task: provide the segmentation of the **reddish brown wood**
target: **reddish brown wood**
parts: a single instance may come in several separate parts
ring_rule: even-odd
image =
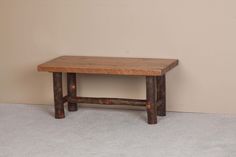
[[[126,75],[130,75],[153,76],[159,76],[164,74],[173,68],[178,64],[178,60],[174,59],[161,59],[139,58],[133,58],[111,57],[99,57],[77,56],[61,56],[38,66],[38,71],[58,72],[73,73],[99,74],[105,74]]]
[[[161,102],[160,106],[157,107],[157,114],[160,116],[166,116],[166,79],[165,75],[161,76],[157,76],[156,79],[156,83],[157,97],[157,101],[159,101],[159,99],[162,103]]]
[[[63,99],[63,103],[66,103],[68,98],[68,96],[64,96]]]
[[[155,88],[156,84],[156,78],[153,76],[147,76],[146,79],[146,94],[147,100],[145,101],[147,101],[146,105],[147,111],[148,120],[148,124],[156,124],[157,122],[157,105],[155,96],[156,92],[155,93],[156,87]]]
[[[53,73],[53,83],[54,95],[55,111],[55,118],[60,119],[65,117],[64,108],[64,100],[63,96],[62,83],[62,73]]]
[[[76,73],[67,73],[67,83],[68,97],[71,98],[75,98],[77,95],[77,88],[76,77]],[[77,103],[68,102],[68,111],[77,111],[78,109]]]
[[[42,71],[53,72],[53,87],[54,91],[55,113],[56,118],[65,118],[64,107],[64,103],[68,101],[68,107],[69,111],[77,111],[77,103],[90,103],[110,105],[123,105],[142,106],[146,106],[148,119],[149,124],[157,124],[157,114],[161,116],[166,116],[166,85],[165,74],[174,67],[178,64],[178,60],[174,59],[161,59],[139,58],[132,58],[110,57],[99,57],[77,56],[61,56],[38,66],[38,71]],[[95,74],[103,74],[126,75],[137,75],[146,76],[146,100],[129,99],[109,98],[99,98],[81,97],[77,97],[76,88],[76,73]],[[68,95],[63,98],[62,87],[62,72],[67,73]]]
[[[163,103],[162,100],[158,100],[156,103],[157,108]]]
[[[139,106],[145,106],[146,104],[146,100],[134,99],[129,99],[113,98],[101,98],[85,97],[80,97],[70,98],[69,96],[68,101],[68,102],[77,103],[82,103],[95,104],[112,105],[122,105]]]

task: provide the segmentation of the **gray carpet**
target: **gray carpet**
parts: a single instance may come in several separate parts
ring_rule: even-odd
[[[12,105],[0,104],[0,157],[95,157],[155,157],[236,157],[236,117],[223,115],[211,114],[183,113],[176,113],[170,112],[167,117],[159,118],[159,125],[146,125],[146,112],[142,111],[86,108],[82,108],[77,112],[67,114],[66,119],[60,120],[56,120],[52,117],[53,111],[53,106],[27,105]]]

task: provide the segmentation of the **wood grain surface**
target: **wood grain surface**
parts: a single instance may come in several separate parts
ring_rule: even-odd
[[[73,73],[94,74],[103,74],[126,75],[131,75],[154,76],[158,76],[163,75],[170,70],[179,64],[177,59],[162,59],[140,58],[133,58],[111,57],[100,57],[78,56],[61,56],[38,66],[38,71],[55,72]]]

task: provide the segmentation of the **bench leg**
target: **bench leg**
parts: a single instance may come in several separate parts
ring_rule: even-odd
[[[55,114],[55,118],[58,119],[65,118],[64,107],[63,93],[62,84],[62,73],[56,72],[54,72],[53,75],[53,84],[54,96]]]
[[[146,76],[146,106],[147,110],[148,124],[156,124],[157,122],[157,111],[156,98],[155,100],[156,94],[156,77],[152,76]]]
[[[157,101],[162,100],[162,104],[161,105],[157,107],[157,115],[162,116],[166,116],[166,79],[165,75],[161,76],[157,76],[156,79],[156,83],[157,97]]]
[[[67,73],[67,85],[68,97],[71,98],[75,98],[77,96],[77,92],[76,79],[76,73]],[[77,111],[78,109],[77,103],[72,103],[68,102],[68,110],[71,111]]]

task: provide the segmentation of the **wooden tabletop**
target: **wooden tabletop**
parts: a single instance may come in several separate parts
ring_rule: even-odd
[[[154,76],[159,76],[164,74],[173,68],[178,65],[178,60],[174,59],[162,59],[140,58],[132,58],[110,57],[99,57],[77,56],[61,56],[38,66],[38,71],[55,72],[72,73],[95,74],[103,74],[126,75],[131,75]]]

